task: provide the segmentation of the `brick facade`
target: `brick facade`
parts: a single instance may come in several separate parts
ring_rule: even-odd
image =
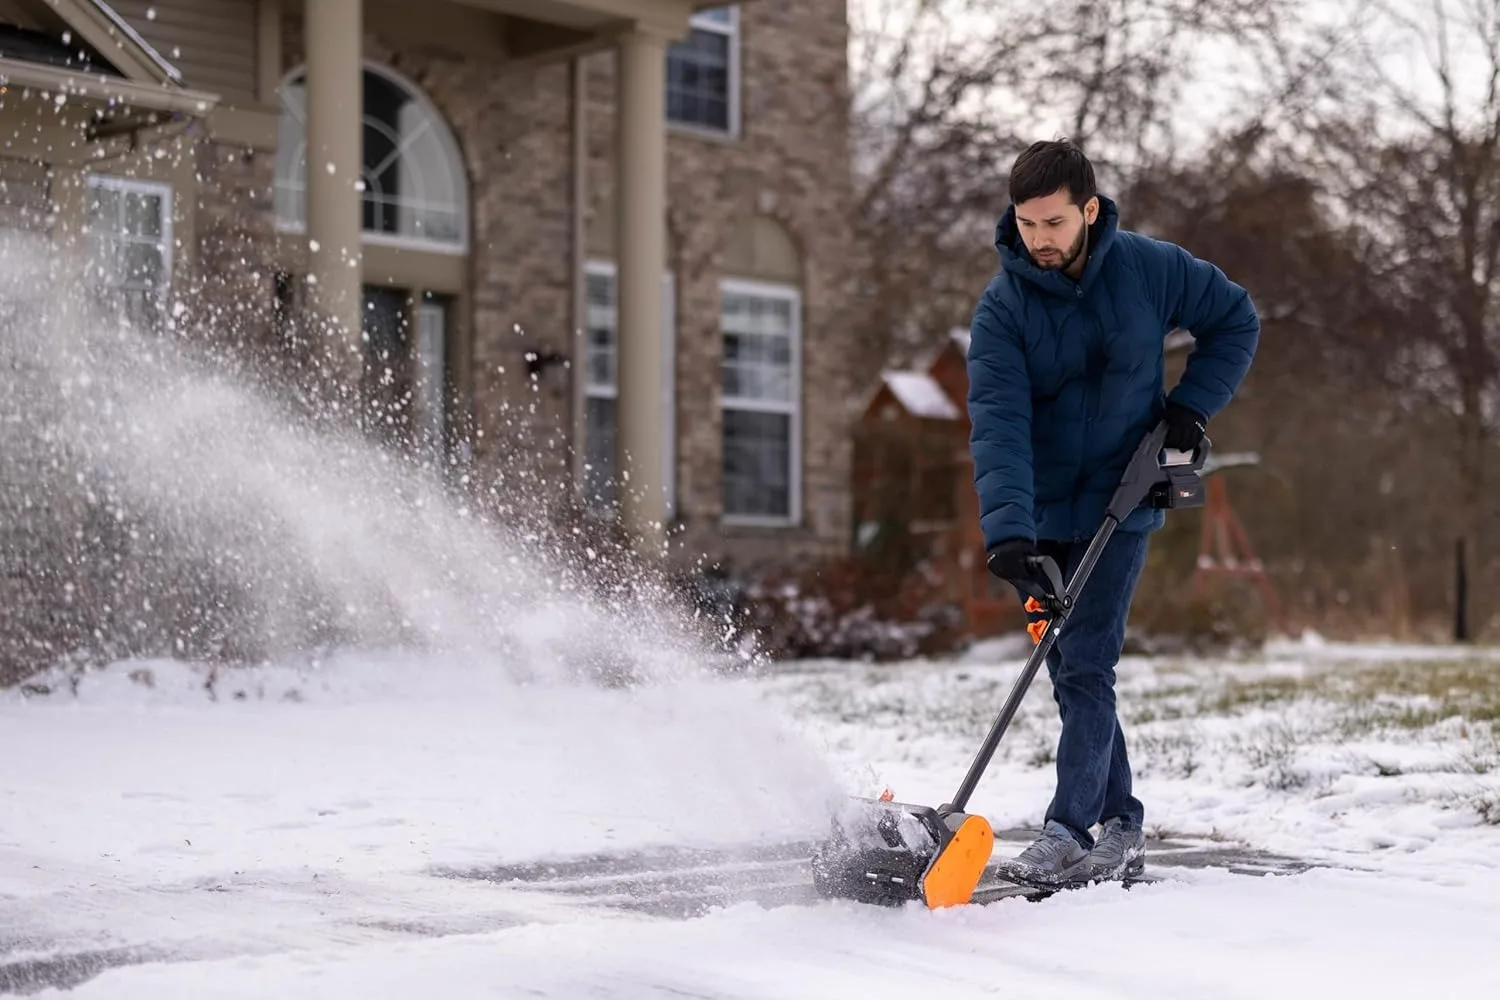
[[[846,363],[859,346],[845,320],[852,297],[851,241],[845,0],[811,0],[796,4],[749,2],[740,11],[740,133],[729,139],[670,130],[668,152],[668,266],[674,275],[677,547],[691,563],[702,553],[741,569],[845,550],[849,539],[850,432],[857,398]],[[575,262],[584,254],[578,236],[613,222],[614,54],[604,51],[586,59],[582,108],[575,101],[569,63],[511,65],[421,48],[373,31],[366,37],[366,57],[410,80],[436,108],[456,137],[470,188],[470,252],[461,264],[463,293],[450,323],[461,410],[472,411],[480,472],[501,475],[534,496],[541,484],[570,489],[581,340],[575,333]],[[113,627],[109,617],[136,591],[150,594],[164,636],[172,634],[172,583],[188,598],[205,592],[191,572],[143,564],[129,581],[113,580],[105,551],[129,556],[131,547],[101,506],[81,499],[91,487],[67,477],[38,437],[9,454],[11,473],[0,484],[0,510],[25,531],[0,530],[0,601],[13,619],[0,633],[0,683]],[[285,364],[285,328],[277,306],[292,241],[275,229],[273,199],[276,156],[261,115],[259,131],[217,135],[204,121],[186,124],[169,150],[139,149],[109,169],[171,183],[186,229],[172,292],[205,331]],[[759,219],[772,219],[794,248],[801,301],[801,522],[791,527],[723,527],[720,280],[733,276],[739,238]],[[0,158],[0,226],[13,246],[28,230],[34,237],[12,253],[31,261],[59,223],[60,179],[69,168],[15,157]],[[34,422],[56,398],[12,393],[0,407],[0,423]],[[284,71],[303,63],[301,14],[290,6],[282,26]],[[584,208],[575,213],[574,119],[580,109],[585,117]],[[38,357],[15,337],[0,358],[18,372]],[[528,375],[527,351],[573,361]]]
[[[745,3],[739,11],[741,134],[731,139],[670,131],[668,217],[676,290],[676,493],[681,532],[677,547],[690,561],[705,553],[740,567],[843,550],[849,539],[850,428],[855,414],[847,360],[857,347],[844,320],[852,293],[848,261],[853,253],[850,215],[845,6],[843,0],[818,0],[802,4]],[[372,30],[365,39],[366,57],[413,82],[444,117],[460,148],[470,185],[470,244],[465,293],[454,318],[462,410],[472,410],[480,467],[535,494],[542,483],[562,490],[571,486],[575,385],[583,365],[549,367],[536,380],[527,375],[526,351],[575,361],[573,167],[571,66],[565,63],[511,65],[412,46]],[[792,527],[736,528],[722,526],[719,287],[731,238],[759,214],[777,221],[797,248],[802,278],[801,523]],[[197,142],[196,264],[192,288],[178,287],[218,329],[245,343],[274,343],[273,316],[278,253],[272,199],[275,152],[203,137]],[[585,228],[613,211],[614,55],[603,51],[586,59],[587,154]],[[288,10],[282,23],[283,71],[304,64],[301,12]]]
[[[668,224],[676,254],[671,263],[677,286],[677,491],[685,551],[721,553],[732,563],[746,565],[842,550],[850,534],[849,496],[851,399],[847,360],[856,348],[853,331],[842,323],[852,291],[850,281],[852,180],[849,175],[845,8],[843,2],[823,1],[796,5],[745,3],[740,12],[742,129],[739,138],[727,140],[672,130],[669,134]],[[802,271],[802,525],[790,528],[721,527],[721,465],[719,280],[726,275],[725,248],[733,233],[759,213],[774,219],[789,233],[800,254]],[[589,125],[589,216],[613,211],[614,59],[606,53],[589,59],[587,118]]]
[[[47,165],[36,161],[0,155],[0,229],[24,232],[47,232],[50,228],[50,172]]]
[[[176,288],[179,295],[190,296],[195,306],[191,314],[237,344],[255,347],[274,345],[273,308],[275,274],[275,235],[271,203],[275,158],[268,153],[206,138],[199,139],[194,150],[199,186],[196,193],[196,259],[191,288]]]

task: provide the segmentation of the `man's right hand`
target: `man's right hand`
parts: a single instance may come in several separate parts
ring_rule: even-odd
[[[1003,540],[991,548],[987,555],[987,567],[993,575],[1022,589],[1030,589],[1029,585],[1034,584],[1038,575],[1033,561],[1039,554],[1035,542],[1025,538]]]
[[[1015,537],[998,543],[987,553],[987,567],[993,575],[1013,585],[1020,594],[1046,602],[1056,600],[1063,589],[1063,581],[1055,578],[1044,565],[1042,554],[1033,540]]]

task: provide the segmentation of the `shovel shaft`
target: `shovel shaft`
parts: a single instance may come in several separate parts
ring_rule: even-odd
[[[1108,515],[1094,536],[1066,590],[1066,600],[1060,602],[1061,610],[1054,613],[1047,627],[1035,645],[1022,671],[998,713],[950,805],[953,812],[964,812],[970,799],[1002,738],[1012,721],[1035,675],[1045,661],[1066,619],[1076,605],[1078,597],[1118,523],[1113,515]]]

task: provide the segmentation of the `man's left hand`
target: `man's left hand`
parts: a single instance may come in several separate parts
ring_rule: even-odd
[[[1190,452],[1197,448],[1206,434],[1206,419],[1192,409],[1173,402],[1167,402],[1164,418],[1167,425],[1164,446],[1169,449]]]

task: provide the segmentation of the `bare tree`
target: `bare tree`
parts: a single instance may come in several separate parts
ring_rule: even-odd
[[[1337,331],[1376,362],[1376,372],[1412,411],[1443,415],[1448,434],[1431,445],[1447,452],[1456,473],[1458,495],[1451,504],[1461,580],[1471,565],[1481,565],[1488,457],[1500,414],[1500,131],[1500,0],[1367,0],[1362,6],[1361,29],[1345,70],[1352,84],[1346,101],[1316,127],[1317,171],[1330,193],[1347,242],[1355,250],[1365,277],[1360,302],[1350,304],[1349,321]],[[1455,637],[1469,638],[1467,601],[1460,587]]]
[[[903,363],[953,326],[966,324],[976,295],[995,268],[992,240],[995,221],[1006,205],[1006,177],[1013,156],[1035,139],[1067,134],[1087,147],[1106,185],[1114,190],[1174,159],[1184,102],[1195,99],[1226,53],[1238,53],[1245,65],[1260,66],[1254,87],[1237,94],[1241,116],[1260,117],[1286,104],[1285,80],[1305,76],[1307,65],[1292,62],[1277,38],[1293,0],[1058,0],[1044,5],[1025,0],[866,0],[852,6],[856,149],[864,330],[872,348],[860,376],[869,382],[883,364]]]

